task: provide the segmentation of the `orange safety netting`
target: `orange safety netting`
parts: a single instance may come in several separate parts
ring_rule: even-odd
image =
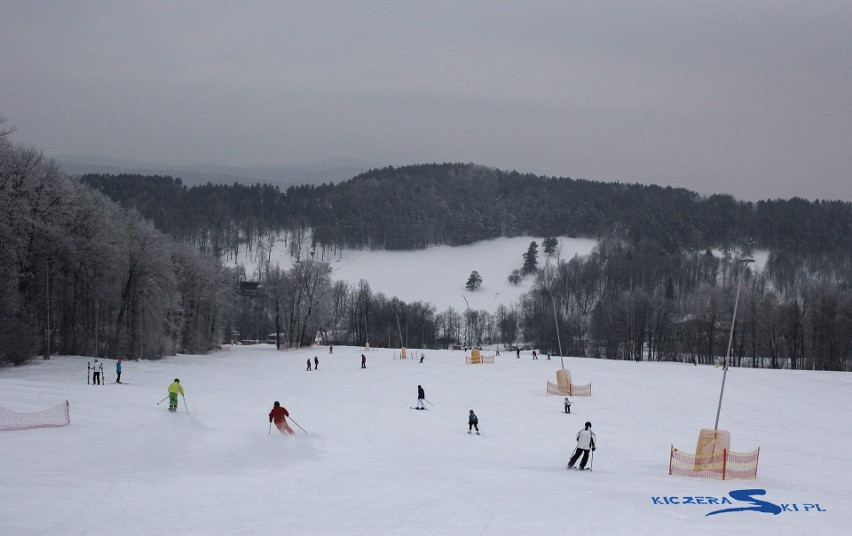
[[[471,352],[470,356],[465,356],[466,364],[480,364],[487,363],[494,364],[494,356],[487,356],[483,355],[479,349],[473,348]]]
[[[562,386],[557,385],[547,381],[547,395],[572,396],[591,396],[591,384],[582,385],[570,384]]]
[[[557,383],[547,382],[547,395],[572,396],[591,396],[591,384],[581,385],[577,385],[572,383],[570,371],[566,369],[561,369],[556,372]]]
[[[21,430],[46,427],[58,427],[70,424],[70,406],[67,400],[63,403],[48,409],[31,413],[22,413],[16,412],[0,407],[0,431]]]
[[[760,449],[745,453],[734,452],[726,449],[707,456],[700,456],[677,449],[672,446],[670,456],[669,474],[673,475],[722,480],[728,480],[732,479],[743,480],[756,479]]]

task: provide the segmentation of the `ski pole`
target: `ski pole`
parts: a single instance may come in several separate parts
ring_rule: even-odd
[[[272,422],[270,419],[269,424],[269,432],[267,433],[271,434],[271,428]]]
[[[165,397],[156,404],[158,405],[170,397],[168,395]]]
[[[574,458],[575,453],[576,454],[578,446],[576,446],[574,450],[573,449],[572,454],[569,459],[569,462],[566,468],[570,468],[571,466],[571,460],[575,459]]]
[[[308,433],[291,417],[290,416],[290,421],[294,423],[298,427],[307,435]]]
[[[90,371],[91,367],[90,362],[87,362],[87,385],[91,384],[90,383]]]
[[[188,407],[186,402],[185,397],[186,396],[182,395],[181,396],[183,400],[186,413],[188,416]]]
[[[424,400],[430,404],[431,405],[435,405],[432,402],[427,399],[424,398]]]
[[[591,457],[590,462],[589,471],[592,471],[593,466],[594,454],[594,449],[592,449],[591,453]]]

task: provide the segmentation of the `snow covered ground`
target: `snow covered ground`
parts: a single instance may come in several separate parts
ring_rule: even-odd
[[[709,366],[564,358],[576,384],[592,383],[592,398],[575,398],[571,414],[562,413],[562,398],[545,396],[546,381],[554,381],[560,359],[533,361],[525,351],[519,360],[505,351],[493,365],[465,365],[463,352],[425,350],[425,362],[395,359],[395,350],[368,351],[367,369],[360,369],[361,348],[341,347],[279,352],[269,345],[239,347],[207,356],[184,355],[151,362],[125,362],[122,376],[129,384],[86,385],[87,357],[62,356],[0,371],[0,407],[19,412],[39,411],[69,399],[72,424],[61,428],[0,432],[2,535],[310,535],[747,534],[751,535],[848,534],[852,521],[852,431],[848,417],[852,375],[840,373],[730,369],[719,427],[730,431],[734,451],[762,448],[757,481],[709,481],[667,475],[670,444],[692,453],[700,428],[713,428],[722,370]],[[599,439],[592,472],[565,471],[575,434],[589,419]],[[755,506],[730,498],[731,490],[765,489],[758,498],[784,508],[778,515],[756,511],[731,511],[707,517],[713,510]],[[289,438],[269,429],[267,414],[278,399],[307,432]],[[173,414],[157,403],[176,376],[185,387],[188,406]],[[467,435],[467,410],[477,411],[484,436]],[[425,389],[430,411],[412,411],[418,383]],[[305,359],[319,356],[319,371],[305,372]],[[722,506],[707,504],[707,497],[732,501]],[[107,379],[114,381],[114,361],[107,361]]]
[[[523,236],[510,238],[504,237],[464,246],[435,246],[421,250],[401,251],[342,249],[327,260],[332,268],[332,280],[345,281],[355,288],[362,279],[368,281],[373,292],[382,292],[389,298],[395,296],[406,302],[422,301],[433,304],[439,313],[450,307],[462,312],[466,307],[465,297],[472,309],[494,313],[499,305],[509,307],[518,304],[519,297],[531,289],[534,278],[529,276],[516,286],[508,282],[508,277],[514,269],[520,269],[529,244],[534,241],[539,245],[539,265],[544,266],[548,259],[543,250],[542,237]],[[595,239],[558,237],[559,256],[564,262],[576,256],[588,256],[598,243]],[[270,256],[272,264],[288,270],[292,265],[292,260],[283,241],[279,240],[274,242]],[[257,271],[257,255],[244,250],[236,260],[232,258],[226,261],[227,266],[243,265],[248,275]],[[757,250],[753,255],[755,262],[750,266],[754,270],[762,270],[768,259],[769,251]],[[482,286],[473,292],[464,288],[468,278],[475,269],[483,279]],[[718,258],[723,255],[720,249],[713,252]]]
[[[406,302],[420,301],[432,303],[440,313],[451,307],[460,312],[466,308],[465,297],[473,309],[494,313],[499,305],[510,306],[516,304],[522,293],[529,291],[535,278],[527,277],[517,286],[508,283],[508,277],[514,269],[520,269],[523,263],[523,255],[534,240],[539,246],[539,265],[543,267],[547,259],[543,252],[542,238],[528,236],[496,239],[458,247],[438,246],[412,251],[360,250],[344,249],[328,261],[333,270],[332,279],[357,286],[361,279],[369,281],[372,291],[384,293],[389,298],[395,296]],[[560,257],[566,261],[577,255],[589,255],[598,242],[592,239],[559,237]],[[284,242],[276,242],[270,255],[272,264],[287,268],[293,265]],[[244,252],[236,262],[232,259],[228,264],[232,266],[238,262],[244,265],[248,274],[256,270],[256,260]],[[483,280],[482,287],[470,292],[464,287],[473,270],[479,272]]]

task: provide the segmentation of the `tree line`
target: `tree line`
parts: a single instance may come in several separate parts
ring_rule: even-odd
[[[66,176],[57,165],[34,148],[16,146],[10,139],[11,129],[0,129],[0,242],[3,254],[0,261],[0,363],[20,363],[39,355],[63,354],[136,358],[154,358],[179,352],[203,352],[220,343],[223,320],[233,299],[233,280],[218,258],[197,253],[160,232],[135,209],[126,210],[102,194]]]
[[[641,241],[653,241],[670,254],[750,243],[756,248],[782,251],[795,256],[826,256],[825,263],[848,262],[852,253],[852,204],[843,201],[769,200],[742,203],[727,195],[702,196],[682,188],[598,182],[508,172],[471,164],[430,164],[372,170],[342,183],[291,187],[284,191],[269,185],[211,185],[186,188],[178,178],[125,175],[84,175],[80,180],[103,192],[127,208],[136,208],[159,229],[175,237],[191,241],[217,255],[239,247],[239,241],[254,241],[271,232],[311,229],[315,248],[418,249],[433,245],[462,245],[503,236],[563,236],[601,238],[617,236],[635,246]]]
[[[211,186],[188,188],[172,177],[90,176],[75,181],[35,149],[12,145],[8,129],[0,131],[0,238],[4,254],[0,259],[0,363],[19,363],[36,355],[64,354],[154,358],[179,352],[202,353],[235,339],[262,339],[274,332],[284,348],[311,344],[318,334],[323,343],[439,349],[452,344],[511,344],[522,340],[548,352],[618,359],[665,360],[711,363],[726,353],[737,283],[743,281],[731,353],[735,365],[849,370],[852,333],[849,255],[849,203],[794,200],[739,204],[726,196],[699,197],[685,190],[525,176],[468,165],[443,165],[377,170],[337,186],[289,188],[285,193],[268,186]],[[354,285],[333,281],[320,250],[345,246],[420,247],[434,243],[467,243],[489,237],[522,233],[545,237],[545,264],[538,263],[538,245],[518,254],[522,275],[536,278],[534,288],[517,303],[494,310],[437,311],[429,302],[408,303],[372,290],[367,280]],[[259,250],[267,236],[284,228],[294,263],[288,270],[263,261],[257,273],[225,268],[221,259],[247,243]],[[574,234],[598,237],[600,244],[590,256],[561,259],[553,236]],[[760,271],[737,262],[737,254],[748,255],[752,247],[770,247],[771,255]],[[708,248],[720,247],[721,258]]]

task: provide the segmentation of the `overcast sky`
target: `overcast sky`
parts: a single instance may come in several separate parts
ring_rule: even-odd
[[[285,2],[142,1],[64,2],[0,0],[0,115],[16,128],[13,141],[38,147],[49,155],[94,154],[161,164],[259,165],[301,163],[334,158],[357,158],[376,166],[437,162],[469,162],[532,173],[598,180],[681,186],[703,193],[730,193],[743,200],[793,197],[852,200],[852,1],[613,2],[593,1],[534,2],[429,1]]]

